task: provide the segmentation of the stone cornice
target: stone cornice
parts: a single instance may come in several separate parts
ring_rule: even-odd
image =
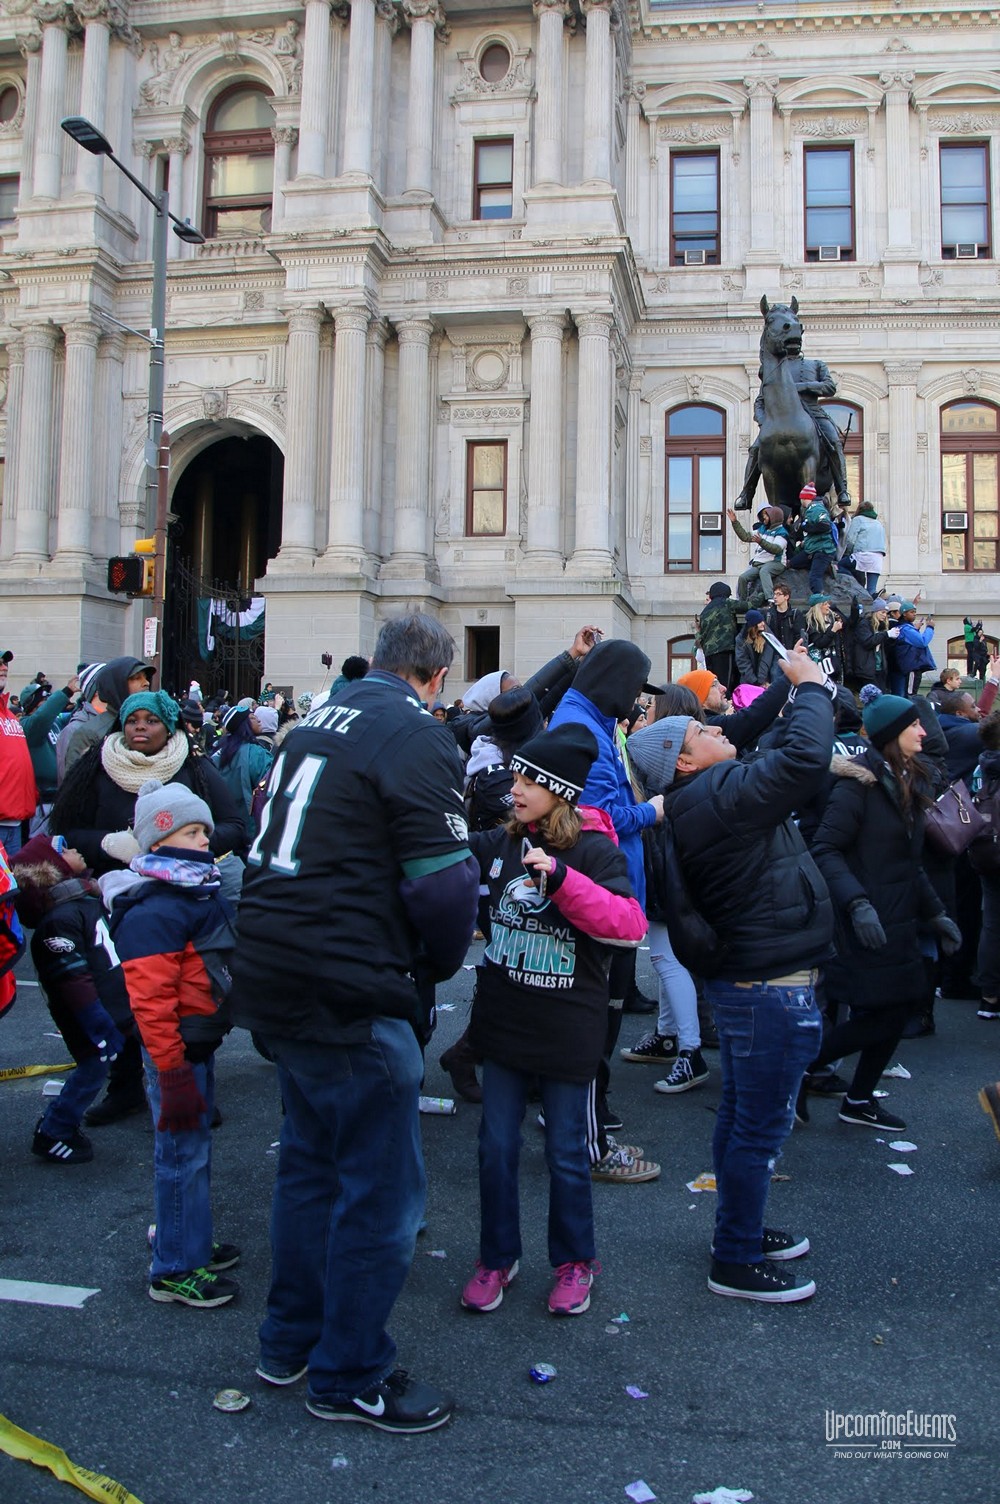
[[[893,36],[905,32],[924,32],[931,43],[931,33],[942,24],[942,9],[916,5],[885,11],[863,6],[836,5],[803,7],[791,0],[784,4],[770,3],[767,14],[754,3],[720,12],[708,4],[656,5],[647,0],[628,0],[629,22],[634,35],[673,40],[696,36],[705,42],[730,43],[742,37],[759,44],[760,39],[838,31],[853,35]],[[1000,25],[1000,11],[963,0],[946,8],[948,30],[973,29],[981,32],[984,24]]]

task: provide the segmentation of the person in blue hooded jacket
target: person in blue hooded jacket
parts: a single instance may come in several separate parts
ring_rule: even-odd
[[[599,642],[587,655],[549,721],[549,730],[570,722],[585,725],[594,733],[599,749],[581,796],[580,804],[604,810],[610,818],[626,863],[634,895],[645,909],[646,892],[642,831],[663,819],[663,798],[658,795],[643,803],[637,796],[615,734],[618,721],[628,716],[639,694],[662,692],[647,683],[651,660],[632,642],[613,639]],[[622,1001],[634,980],[635,952],[619,952],[613,958],[609,982],[609,1018],[605,1054],[598,1072],[589,1141],[594,1177],[601,1179],[629,1180],[630,1156],[607,1139],[607,1128],[621,1126],[605,1101],[610,1072],[608,1061],[617,1044],[622,1018]]]

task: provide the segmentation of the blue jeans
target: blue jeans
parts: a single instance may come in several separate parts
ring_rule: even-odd
[[[41,1131],[53,1138],[61,1138],[79,1128],[84,1114],[99,1094],[108,1077],[108,1066],[96,1054],[84,1057],[66,1077],[60,1094],[53,1099],[45,1112],[40,1124]]]
[[[831,564],[835,564],[835,557],[829,553],[818,552],[810,555],[809,572],[809,586],[811,594],[824,593],[823,588],[827,571]]]
[[[657,1031],[660,1035],[676,1034],[679,1049],[698,1050],[701,1042],[697,1008],[697,990],[691,975],[676,958],[672,949],[666,924],[653,921],[649,924],[650,959],[659,982],[659,1007]]]
[[[718,1197],[713,1247],[715,1259],[728,1263],[761,1263],[765,1207],[772,1173],[781,1148],[792,1127],[796,1099],[806,1067],[818,1055],[821,1038],[821,1018],[810,986],[738,985],[732,982],[708,981],[704,993],[712,1006],[719,1035],[722,1096],[712,1142]]]
[[[156,1231],[152,1247],[151,1279],[204,1268],[210,1260],[213,1240],[210,1185],[211,1179],[211,1133],[209,1127],[214,1101],[214,1057],[193,1067],[198,1087],[208,1107],[198,1128],[177,1133],[156,1129],[161,1100],[159,1072],[144,1048],[145,1085],[155,1131],[154,1160]]]
[[[340,1403],[364,1393],[389,1375],[396,1365],[396,1346],[384,1328],[408,1275],[424,1206],[426,1190],[417,1100],[423,1072],[422,1052],[408,1022],[380,1016],[372,1021],[370,1040],[364,1044],[339,1046],[292,1040],[264,1033],[263,1044],[275,1060],[285,1110],[271,1217],[272,1275],[265,1318],[259,1332],[262,1362],[290,1367],[309,1361],[309,1391],[316,1397]]]
[[[13,823],[0,823],[0,842],[3,846],[9,859],[20,851],[22,844],[22,825],[20,821]]]
[[[518,1172],[522,1124],[532,1077],[487,1059],[483,1065],[483,1103],[479,1137],[479,1170],[481,1217],[480,1260],[487,1269],[508,1268],[521,1254],[519,1215]],[[595,1256],[592,1190],[587,1144],[587,1103],[589,1086],[540,1077],[539,1082],[545,1122],[545,1152],[550,1178],[548,1225],[548,1254],[554,1268],[566,1263],[592,1260]]]

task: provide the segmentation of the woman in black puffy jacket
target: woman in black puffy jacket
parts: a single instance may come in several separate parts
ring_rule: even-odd
[[[831,1004],[848,1004],[851,1015],[828,1034],[813,1069],[858,1052],[858,1064],[839,1114],[842,1122],[899,1132],[906,1123],[883,1109],[873,1094],[911,1015],[926,1005],[928,987],[933,994],[933,948],[929,936],[937,937],[945,950],[956,948],[962,939],[921,867],[925,809],[932,801],[930,771],[919,754],[925,733],[911,701],[883,694],[867,706],[862,719],[872,747],[857,757],[834,759],[833,770],[837,777],[810,850],[826,881],[838,916],[835,959],[823,968]]]

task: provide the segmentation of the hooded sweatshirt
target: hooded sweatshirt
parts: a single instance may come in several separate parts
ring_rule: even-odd
[[[108,661],[99,672],[91,690],[92,697],[101,699],[108,708],[101,713],[89,702],[81,705],[61,732],[56,747],[57,778],[60,784],[75,763],[116,726],[120,706],[128,696],[128,680],[132,676],[143,671],[150,672],[148,665],[132,656],[122,656]]]
[[[615,735],[618,721],[627,715],[648,678],[651,660],[635,645],[624,640],[610,639],[597,644],[584,659],[574,681],[550,719],[549,730],[570,722],[588,726],[597,738],[599,755],[591,767],[580,803],[607,811],[617,834],[635,896],[642,906],[645,902],[645,878],[642,847],[642,830],[656,822],[655,808],[636,799]]]

